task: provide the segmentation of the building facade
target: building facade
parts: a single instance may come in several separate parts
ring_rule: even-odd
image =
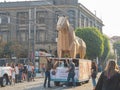
[[[7,42],[12,41],[16,41],[22,43],[28,44],[34,46],[34,49],[37,50],[44,49],[52,53],[54,53],[55,50],[56,52],[57,44],[56,46],[57,42],[56,40],[57,38],[57,32],[56,27],[58,16],[64,15],[69,17],[70,24],[74,27],[74,29],[78,27],[82,28],[85,27],[96,27],[102,32],[103,23],[102,20],[97,17],[85,7],[82,4],[78,3],[78,0],[40,0],[38,1],[31,1],[13,2],[1,2],[0,5],[0,29],[1,41]]]

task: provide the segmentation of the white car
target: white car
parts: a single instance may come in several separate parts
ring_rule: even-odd
[[[1,67],[0,65],[0,85],[4,87],[5,86],[6,86],[9,80],[12,75],[12,68],[10,67]]]

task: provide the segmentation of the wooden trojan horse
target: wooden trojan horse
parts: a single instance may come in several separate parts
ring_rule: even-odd
[[[65,57],[72,58],[76,58],[76,55],[79,54],[81,59],[83,59],[86,53],[86,46],[85,42],[81,39],[75,36],[75,33],[73,27],[70,25],[68,20],[67,17],[63,16],[62,16],[60,17],[59,18],[57,24],[58,35],[57,50],[58,57],[61,58]]]

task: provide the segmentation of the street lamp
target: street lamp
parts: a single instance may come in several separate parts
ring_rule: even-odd
[[[28,59],[30,63],[30,46],[31,34],[31,9],[29,9],[29,22],[28,26],[29,24],[28,31]]]
[[[35,66],[35,50],[36,38],[36,8],[34,8],[34,30],[33,34],[34,32],[33,37],[33,62]]]

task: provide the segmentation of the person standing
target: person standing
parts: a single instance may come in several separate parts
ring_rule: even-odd
[[[51,80],[50,75],[50,71],[52,67],[52,63],[50,59],[51,58],[47,58],[46,56],[47,63],[45,67],[45,77],[44,84],[44,88],[46,88],[47,78],[48,80],[48,88],[51,88],[50,83],[50,78]]]
[[[16,64],[15,69],[15,82],[18,83],[18,79],[19,71],[18,64]]]
[[[120,90],[120,75],[118,67],[116,63],[116,61],[112,60],[110,60],[107,64],[105,69],[100,76],[96,86],[95,89],[96,90]]]
[[[16,70],[15,72],[15,66],[13,62],[11,66],[12,68],[12,82],[14,86],[15,84],[15,74]]]
[[[28,82],[32,80],[32,64],[33,66],[32,62],[29,62],[28,66],[27,67],[28,72],[27,75],[28,73],[27,80]]]
[[[67,81],[67,86],[69,86],[69,82],[71,78],[72,80],[73,86],[76,86],[74,78],[75,74],[75,65],[72,60],[73,59],[69,59],[69,64],[67,59],[66,62],[68,66],[68,71],[67,69],[68,74]]]
[[[12,70],[13,70],[10,63],[6,63],[6,67],[10,67],[10,70],[11,74],[7,79],[7,85],[11,85],[12,83]]]
[[[33,64],[32,67],[32,81],[35,81],[34,76],[35,78],[35,68]]]
[[[23,66],[23,80],[27,81],[27,71],[28,73],[27,65],[25,63]]]
[[[19,82],[22,82],[23,78],[22,80],[23,72],[23,64],[19,64]]]
[[[92,61],[91,66],[91,75],[93,87],[93,90],[95,90],[96,82],[96,80],[98,69],[96,62]]]

